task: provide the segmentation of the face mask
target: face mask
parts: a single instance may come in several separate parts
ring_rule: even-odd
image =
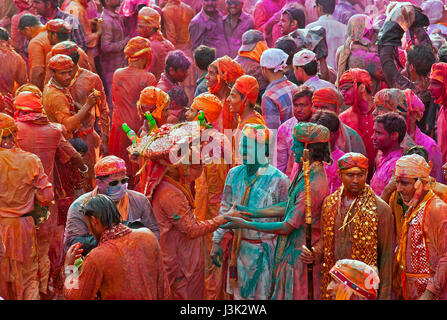
[[[114,201],[119,201],[124,197],[127,192],[128,183],[124,183],[126,184],[120,184],[116,186],[110,187],[107,188],[106,194]]]

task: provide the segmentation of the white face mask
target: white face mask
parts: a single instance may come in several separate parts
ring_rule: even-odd
[[[107,188],[106,194],[114,201],[119,201],[124,197],[127,192],[128,183],[124,183],[126,184],[120,184],[116,186],[110,187]]]

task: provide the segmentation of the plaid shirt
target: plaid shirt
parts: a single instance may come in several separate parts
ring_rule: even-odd
[[[66,13],[62,11],[58,8],[58,11],[56,15],[53,19],[61,19],[66,21],[71,25],[72,29],[71,35],[70,36],[71,40],[75,42],[80,48],[86,52],[87,50],[87,44],[84,31],[78,19],[74,16],[70,14]],[[46,17],[40,17],[41,23],[45,24],[49,21]]]
[[[293,93],[297,88],[296,85],[288,81],[286,77],[283,78],[270,83],[267,87],[262,97],[262,114],[269,129],[278,129],[280,125],[290,118],[292,117],[292,111],[293,103],[292,99]]]

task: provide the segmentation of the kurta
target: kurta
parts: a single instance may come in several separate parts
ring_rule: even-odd
[[[272,284],[272,274],[273,260],[277,235],[248,229],[241,229],[241,240],[237,263],[238,287],[233,290],[227,280],[226,287],[227,292],[234,295],[236,299],[263,300],[267,299],[270,293]],[[265,169],[256,180],[250,178],[247,173],[247,166],[241,165],[231,169],[226,180],[220,210],[220,214],[225,214],[230,210],[234,202],[255,209],[259,209],[271,206],[283,202],[287,201],[287,192],[290,182],[287,176],[282,173],[277,169],[270,165],[258,169],[258,172]],[[214,232],[213,241],[217,242],[221,241],[226,231],[225,229],[219,229]],[[261,222],[275,222],[281,220],[278,218],[257,218],[252,221]],[[247,194],[247,189],[250,184],[251,188]]]
[[[160,230],[160,244],[163,255],[163,262],[168,276],[168,280],[170,285],[172,298],[178,300],[199,300],[204,298],[204,291],[205,287],[204,278],[204,263],[203,240],[202,236],[217,229],[218,224],[211,220],[198,222],[195,218],[192,210],[192,204],[182,190],[164,178],[156,188],[153,195],[152,203],[159,226]]]
[[[27,67],[25,62],[23,58],[17,53],[16,53],[8,43],[4,41],[0,41],[0,60],[3,66],[2,71],[0,74],[0,94],[10,94],[14,95],[15,91],[15,87],[18,87],[28,82]]]
[[[139,116],[137,111],[136,104],[139,99],[141,92],[146,86],[156,86],[156,80],[153,74],[141,69],[131,66],[119,69],[115,72],[113,84],[113,99],[116,112],[113,113],[112,119],[112,123],[109,142],[109,153],[125,160],[126,162],[127,173],[130,177],[134,177],[139,168],[138,165],[129,160],[129,155],[126,148],[132,144],[121,127],[123,123],[127,123],[130,128],[136,132],[141,128],[143,121]]]
[[[393,171],[395,168],[396,161],[402,156],[403,150],[399,149],[391,152],[387,155],[385,157],[381,154],[377,162],[376,169],[374,173],[370,183],[371,187],[378,196],[380,196],[393,175]]]
[[[48,32],[43,28],[33,39],[31,39],[28,45],[29,64],[30,76],[30,80],[34,82],[34,75],[38,67],[43,73],[43,77],[45,76],[45,72],[47,64],[46,58],[52,47],[48,39]],[[37,82],[33,84],[40,86]],[[40,89],[44,89],[41,86]],[[45,86],[45,83],[42,84]]]
[[[306,225],[305,224],[305,201],[304,178],[303,172],[301,171],[295,177],[288,191],[288,197],[284,220],[294,228],[290,234],[286,236],[279,236],[277,242],[275,253],[273,273],[273,290],[271,298],[275,300],[302,300],[307,299],[308,292],[307,283],[307,267],[300,259],[302,247],[306,243],[305,236]],[[312,211],[312,244],[314,245],[320,239],[321,233],[321,208],[324,198],[330,193],[327,179],[322,162],[315,162],[311,164],[310,171]],[[321,266],[317,264],[313,268],[313,277],[314,297],[319,300],[320,294],[320,270]]]
[[[87,101],[88,95],[95,89],[100,92],[100,103],[93,107],[88,115],[81,125],[81,137],[89,146],[88,152],[83,157],[85,162],[89,168],[88,172],[89,178],[88,184],[89,184],[88,190],[92,190],[95,184],[94,167],[99,158],[100,146],[102,141],[108,142],[109,138],[110,126],[109,110],[104,89],[100,77],[96,74],[83,68],[79,68],[77,73],[70,86],[70,92],[75,102],[84,105]],[[95,119],[98,118],[98,124],[101,130],[101,139],[94,129]]]
[[[157,239],[151,231],[145,228],[141,228],[119,237],[112,238],[101,243],[87,255],[82,266],[81,272],[77,280],[78,287],[68,288],[64,285],[64,295],[69,300],[94,300],[99,292],[101,300],[163,300],[169,298],[169,287],[162,261],[162,256]]]

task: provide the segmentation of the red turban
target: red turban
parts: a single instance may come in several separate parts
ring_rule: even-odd
[[[246,99],[253,105],[257,104],[256,103],[259,91],[259,87],[258,82],[254,77],[247,75],[243,75],[238,78],[237,79],[233,87],[235,89],[241,93],[244,97],[244,101],[242,101],[240,113],[242,112],[242,109]]]
[[[326,104],[335,105],[336,107],[336,111],[337,115],[339,113],[339,109],[342,105],[344,101],[342,96],[338,91],[334,89],[329,87],[324,87],[326,88],[322,88],[315,91],[312,97],[312,104],[320,103],[321,104]]]
[[[346,83],[352,83],[355,93],[355,100],[354,102],[353,109],[357,109],[357,102],[358,104],[357,98],[358,100],[357,91],[358,83],[363,84],[364,84],[367,89],[371,92],[372,92],[372,82],[370,74],[365,70],[364,69],[356,68],[352,68],[343,73],[339,81],[339,87]]]
[[[205,92],[195,97],[191,107],[198,110],[202,110],[206,119],[209,123],[213,123],[218,120],[221,113],[223,107],[222,103],[215,95]]]
[[[54,19],[47,22],[46,27],[48,31],[56,33],[64,33],[68,34],[72,32],[71,31],[72,29],[70,24],[64,20],[60,19]]]
[[[61,54],[57,54],[50,59],[48,63],[48,68],[54,71],[57,71],[66,70],[74,67],[74,63],[72,59],[69,56]]]
[[[223,82],[228,85],[231,85],[236,79],[244,74],[243,70],[239,63],[233,60],[228,56],[224,56],[214,61],[211,65],[217,69],[218,73],[218,82],[215,88],[209,88],[210,93],[216,93],[219,89]]]
[[[432,79],[436,80],[440,82],[444,85],[444,92],[442,96],[436,100],[435,99],[435,103],[440,104],[444,104],[444,102],[447,98],[447,92],[446,88],[447,82],[447,63],[441,62],[432,65],[430,76],[430,79]]]
[[[23,91],[15,97],[14,101],[14,105],[15,109],[20,110],[31,112],[41,112],[43,111],[43,107],[39,96],[32,92]]]
[[[17,96],[21,93],[27,91],[27,92],[31,92],[33,93],[40,98],[42,97],[42,93],[40,89],[35,85],[30,83],[28,83],[21,86],[16,90],[15,95],[16,96]]]
[[[125,173],[126,172],[126,168],[125,161],[122,159],[112,155],[111,156],[107,156],[101,159],[95,164],[94,169],[95,173],[95,177],[98,177],[110,175],[123,172]]]
[[[341,171],[357,167],[361,169],[368,170],[368,158],[366,157],[362,154],[353,152],[351,152],[344,154],[338,161],[338,169]]]
[[[54,45],[51,50],[52,57],[53,56],[59,54],[63,54],[69,56],[74,53],[77,53],[79,48],[75,42],[69,41],[64,41]]]

